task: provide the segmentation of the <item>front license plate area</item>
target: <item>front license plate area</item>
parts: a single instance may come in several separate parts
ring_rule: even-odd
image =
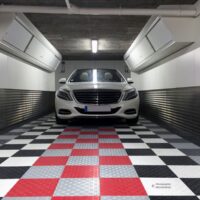
[[[88,105],[90,106],[85,106],[85,112],[110,112],[111,111],[111,107],[106,105]]]

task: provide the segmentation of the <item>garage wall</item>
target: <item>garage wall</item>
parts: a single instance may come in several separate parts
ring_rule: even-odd
[[[195,134],[200,134],[200,66],[200,48],[196,48],[197,43],[189,48],[183,50],[170,58],[168,58],[161,64],[139,75],[137,84],[140,91],[141,101],[141,111],[144,115],[152,120],[162,123],[175,131],[183,133],[186,135]]]
[[[53,111],[54,105],[55,78],[55,73],[49,73],[13,58],[2,53],[0,53],[0,129],[3,129],[15,124],[19,123],[25,120],[45,114]]]
[[[124,62],[125,61],[65,61],[65,64],[60,66],[57,70],[56,73],[56,88],[60,88],[58,87],[60,86],[58,82],[59,79],[64,77],[68,78],[71,73],[76,69],[85,68],[105,68],[118,69],[126,78],[129,77],[130,77],[130,73],[128,69],[128,68]],[[63,73],[61,73],[61,69],[64,68],[65,70],[65,72]]]

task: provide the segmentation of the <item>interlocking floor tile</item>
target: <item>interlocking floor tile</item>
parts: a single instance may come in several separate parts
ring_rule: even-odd
[[[38,158],[39,157],[11,157],[9,158],[0,164],[0,166],[5,166],[3,167],[10,166],[32,166]]]
[[[95,178],[68,178],[66,179],[60,179],[59,183],[58,184],[54,193],[54,196],[97,196],[100,194],[99,187],[99,179]]]
[[[99,154],[99,150],[97,149],[73,149],[71,155],[72,156],[98,156]]]
[[[35,156],[33,157],[37,156],[35,157],[40,156],[43,154],[44,150],[19,150],[21,151],[17,151],[13,156],[14,157],[28,157]]]
[[[23,176],[22,178],[25,179],[38,179],[55,178],[60,178],[64,168],[64,166],[34,166],[32,167],[28,170],[26,172]]]
[[[142,156],[147,155],[151,156],[156,155],[151,149],[150,149],[126,149],[126,151],[129,156],[132,155],[144,155]]]
[[[127,154],[125,150],[123,149],[100,149],[99,151],[99,155],[102,156],[127,156]]]
[[[68,157],[64,156],[62,157],[40,157],[34,164],[34,166],[49,166],[56,165],[54,166],[59,165],[65,165],[68,159]]]
[[[131,156],[129,157],[133,165],[157,165],[157,166],[161,165],[165,165],[165,163],[157,156]]]
[[[161,159],[168,165],[197,165],[197,163],[190,158],[185,156],[160,156]]]
[[[146,192],[139,178],[101,178],[100,181],[101,195],[104,196],[145,196],[146,194]]]
[[[75,144],[51,144],[48,149],[72,149],[74,145]]]
[[[134,168],[133,166],[127,165],[118,165],[120,166],[114,165],[103,165],[105,166],[100,166],[100,177],[103,178],[131,178],[138,177],[137,173]]]
[[[69,156],[70,155],[72,150],[68,149],[55,149],[51,150],[53,149],[49,149],[45,151],[42,155],[42,156],[47,157],[51,156],[49,157],[57,156],[55,157],[64,156]]]
[[[77,143],[74,145],[74,149],[98,149],[98,144],[94,143],[84,143],[86,144],[82,143]]]
[[[99,167],[97,166],[66,166],[62,175],[62,178],[98,178],[99,176]]]
[[[101,200],[148,200],[150,199],[146,196],[105,196],[101,197]]]
[[[194,196],[194,194],[180,179],[176,178],[141,178],[142,183],[149,196],[171,196]]]
[[[99,160],[98,156],[70,156],[68,161],[67,164],[68,165],[97,165],[99,164]]]
[[[131,165],[131,162],[128,156],[100,156],[99,161],[101,166],[102,165]]]
[[[58,179],[21,179],[15,185],[8,193],[6,196],[9,197],[25,197],[44,196],[42,197],[48,196],[52,196],[56,187],[57,183],[58,183]]]
[[[9,157],[13,156],[17,151],[18,153],[18,150],[0,150],[0,156],[1,158],[5,157]]]
[[[123,149],[123,145],[120,143],[100,143],[99,146],[99,148],[106,149]]]
[[[139,177],[176,177],[176,175],[167,167],[169,166],[158,166],[156,165],[152,166],[136,165],[138,166],[134,166],[137,172]]]
[[[30,168],[28,167],[0,167],[0,179],[18,179],[22,177],[25,172]]]
[[[4,197],[15,184],[17,183],[18,179],[0,179],[0,187],[1,185],[0,190],[0,197]]]

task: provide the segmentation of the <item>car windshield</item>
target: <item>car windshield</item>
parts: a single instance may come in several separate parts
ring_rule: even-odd
[[[69,82],[91,82],[95,83],[100,82],[122,82],[126,81],[124,79],[118,71],[113,69],[80,69],[76,71],[73,73],[69,80]]]

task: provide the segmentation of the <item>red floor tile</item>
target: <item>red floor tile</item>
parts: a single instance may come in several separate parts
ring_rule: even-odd
[[[102,178],[104,179],[100,179],[100,190],[101,196],[139,196],[143,196],[147,195],[145,190],[139,178]]]
[[[98,156],[99,154],[99,150],[97,149],[73,149],[71,155],[74,156]]]
[[[72,149],[74,145],[75,144],[51,144],[49,148],[47,149]]]
[[[98,139],[77,139],[76,143],[98,143]]]
[[[90,196],[86,197],[88,196],[83,197],[77,196],[78,197],[75,196],[73,197],[53,197],[52,200],[100,200],[100,197],[94,196]]]
[[[114,139],[112,138],[118,139],[119,138],[118,135],[99,135],[99,138],[109,138]]]
[[[53,194],[59,179],[20,179],[16,184],[8,193],[6,196],[9,197],[22,197],[28,196],[26,197],[39,196],[52,196]]]
[[[131,165],[131,162],[128,156],[100,156],[100,165]]]
[[[99,148],[106,148],[113,149],[111,148],[115,149],[118,148],[116,149],[121,148],[123,148],[123,145],[120,143],[100,143],[99,146]]]
[[[95,178],[99,177],[99,167],[97,166],[66,166],[62,175],[62,178]]]
[[[64,156],[62,157],[40,157],[34,164],[34,166],[48,166],[52,165],[50,166],[55,165],[65,165],[68,159],[68,157]]]
[[[99,128],[99,131],[105,131],[108,132],[106,131],[110,132],[108,131],[112,132],[115,131],[115,128]]]
[[[79,136],[77,135],[61,135],[57,138],[62,139],[75,139]]]
[[[98,134],[98,131],[81,131],[80,134],[87,134],[85,135],[90,134],[94,134],[94,135]]]

